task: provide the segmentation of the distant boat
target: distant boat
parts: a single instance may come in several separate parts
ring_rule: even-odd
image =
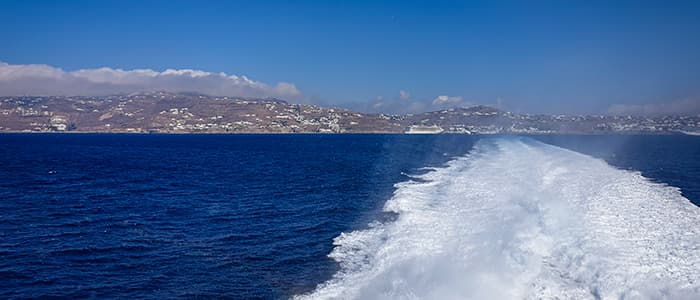
[[[679,131],[682,133],[688,135],[696,136],[700,136],[700,131]]]
[[[444,130],[440,127],[436,125],[429,126],[419,125],[413,125],[408,128],[405,132],[407,134],[435,134],[442,133]]]

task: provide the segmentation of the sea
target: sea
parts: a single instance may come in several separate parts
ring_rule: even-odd
[[[248,135],[182,134],[0,134],[0,299],[598,299],[700,299],[700,137],[680,135],[575,135],[511,136],[488,135],[274,134]]]

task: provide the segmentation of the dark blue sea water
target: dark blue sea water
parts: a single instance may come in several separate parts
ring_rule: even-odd
[[[454,157],[466,154],[481,137],[459,135],[162,135],[89,134],[0,134],[0,299],[47,298],[147,298],[160,299],[183,298],[285,298],[308,291],[332,276],[339,266],[327,256],[333,248],[333,238],[341,233],[363,228],[369,221],[391,217],[380,212],[384,202],[391,197],[396,183],[408,180],[407,175],[421,173],[424,167],[440,166]],[[680,188],[686,198],[700,205],[700,137],[680,136],[540,136],[542,141],[601,158],[620,168],[641,171],[645,177]]]

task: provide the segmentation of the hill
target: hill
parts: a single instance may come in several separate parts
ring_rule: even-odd
[[[147,132],[170,133],[399,133],[414,125],[436,126],[449,133],[487,134],[500,133],[522,133],[539,134],[562,133],[594,134],[605,133],[650,133],[657,134],[700,131],[700,116],[687,117],[671,116],[651,118],[626,116],[588,116],[515,114],[486,106],[456,108],[410,115],[367,114],[339,108],[331,108],[300,104],[291,104],[279,99],[256,99],[232,97],[215,97],[192,93],[151,92],[99,97],[71,97],[61,96],[39,97],[30,96],[0,97],[0,131],[11,132],[59,132],[66,131],[89,132]]]

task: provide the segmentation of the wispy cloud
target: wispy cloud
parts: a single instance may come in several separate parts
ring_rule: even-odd
[[[402,100],[408,100],[411,96],[412,95],[408,92],[403,90],[400,90],[399,93],[399,98]]]
[[[434,98],[426,98],[414,97],[402,89],[397,96],[388,97],[378,96],[365,102],[355,102],[345,103],[344,106],[351,109],[365,112],[376,113],[399,114],[408,114],[419,113],[457,107],[463,107],[475,105],[473,102],[467,101],[462,96],[451,96],[441,95]]]
[[[271,85],[250,79],[245,76],[229,75],[222,72],[216,73],[199,70],[185,69],[168,69],[161,72],[149,69],[138,69],[130,70],[114,69],[106,67],[94,69],[85,69],[74,71],[66,71],[52,66],[40,64],[16,65],[0,62],[0,95],[8,96],[15,95],[104,95],[108,94],[160,90],[175,92],[197,92],[210,95],[224,96],[258,97],[275,97],[287,99],[299,98],[301,93],[294,84],[282,82]]]
[[[693,115],[700,114],[700,98],[689,98],[685,99],[663,103],[637,104],[617,104],[611,105],[608,109],[608,114],[619,115],[647,115],[651,116],[658,115]]]
[[[457,105],[463,103],[464,99],[460,96],[454,96],[440,95],[433,100],[432,103],[434,106],[453,105]]]

